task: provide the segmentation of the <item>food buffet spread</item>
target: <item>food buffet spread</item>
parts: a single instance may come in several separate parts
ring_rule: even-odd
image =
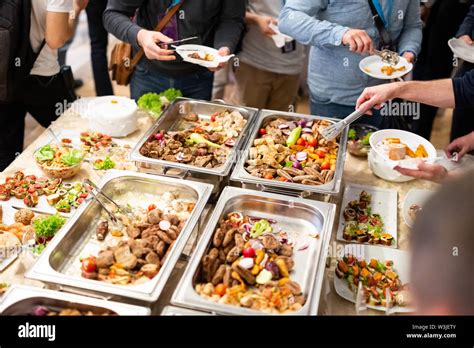
[[[2,174],[0,188],[0,248],[9,252],[0,261],[0,311],[5,315],[61,316],[74,315],[170,315],[195,314],[250,315],[254,314],[293,315],[356,314],[364,307],[366,311],[411,312],[406,250],[409,228],[435,184],[418,181],[407,183],[390,182],[372,175],[366,157],[375,139],[378,158],[387,157],[387,161],[407,161],[436,156],[431,145],[397,133],[382,136],[373,128],[356,126],[329,143],[322,136],[320,131],[336,122],[330,118],[262,110],[179,98],[169,103],[162,115],[138,112],[133,123],[139,129],[126,137],[111,137],[101,124],[101,131],[89,129],[73,107],[63,115]],[[163,96],[159,100],[154,111],[162,111]],[[152,103],[150,99],[139,101],[139,106]]]

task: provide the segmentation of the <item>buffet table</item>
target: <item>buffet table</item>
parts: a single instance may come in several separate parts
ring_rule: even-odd
[[[410,230],[403,220],[401,212],[402,203],[408,191],[413,188],[436,190],[437,185],[429,182],[421,181],[414,181],[402,184],[390,183],[375,177],[368,168],[367,160],[357,158],[347,154],[343,179],[343,185],[338,196],[331,198],[331,202],[336,203],[337,207],[335,222],[330,244],[331,250],[336,250],[338,243],[335,239],[335,230],[338,224],[340,205],[345,185],[350,183],[396,189],[398,192],[398,249],[408,250]],[[355,306],[337,295],[334,290],[333,281],[335,262],[335,257],[327,263],[330,267],[326,269],[321,295],[319,310],[320,315],[356,315]],[[52,139],[49,132],[45,132],[32,144],[0,175],[1,180],[17,171],[41,176],[42,173],[35,163],[33,157],[34,151]],[[6,282],[10,284],[21,284],[44,287],[42,283],[25,279],[24,274],[36,260],[28,253],[22,253],[19,258],[2,273],[0,273],[0,282]],[[159,300],[152,308],[152,314],[160,314],[164,307],[168,305],[173,292],[179,281],[186,265],[186,258],[182,257],[178,262]],[[52,125],[52,129],[60,135],[61,130],[87,131],[87,122],[71,109],[64,114]],[[124,140],[136,142],[145,131],[152,125],[152,120],[143,114],[139,119],[139,130]],[[100,179],[97,172],[93,170],[89,164],[84,164],[78,176],[73,179],[77,181],[87,177],[96,182]],[[369,311],[368,314],[383,314],[383,312]],[[208,212],[212,210],[210,204],[205,211]],[[194,244],[195,238],[189,244]]]

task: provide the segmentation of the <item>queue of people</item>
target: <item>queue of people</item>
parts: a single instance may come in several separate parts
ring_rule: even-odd
[[[474,150],[474,72],[470,63],[463,62],[452,80],[452,56],[446,42],[453,35],[474,46],[474,4],[469,8],[470,3],[447,0],[421,2],[406,0],[372,0],[364,1],[328,0],[145,0],[112,0],[102,2],[83,0],[42,0],[31,2],[29,34],[23,43],[30,53],[27,57],[32,67],[19,79],[1,76],[0,85],[16,92],[11,96],[4,92],[0,101],[0,169],[5,169],[23,148],[25,116],[28,111],[45,128],[58,117],[56,105],[75,100],[76,96],[67,71],[62,70],[58,62],[58,51],[73,35],[77,19],[83,10],[87,10],[92,46],[92,62],[97,95],[114,94],[107,70],[107,46],[109,33],[132,46],[134,54],[143,49],[144,56],[134,68],[130,86],[131,98],[136,99],[148,92],[161,92],[169,88],[179,88],[185,97],[211,101],[215,73],[222,69],[235,75],[235,98],[239,104],[257,108],[291,111],[296,107],[301,76],[304,70],[306,48],[310,47],[307,82],[310,90],[310,106],[312,114],[343,119],[357,108],[369,113],[360,122],[374,125],[380,128],[391,128],[390,121],[382,117],[379,110],[385,102],[398,98],[424,104],[421,117],[409,125],[413,131],[429,139],[437,108],[455,108],[452,129],[452,141],[445,151],[450,159],[456,154],[459,158]],[[472,225],[472,215],[468,210],[461,212],[455,209],[450,216],[460,216],[465,220],[454,219],[459,228],[459,233],[444,234],[443,222],[422,217],[413,232],[412,248],[423,255],[414,269],[414,287],[424,312],[455,314],[472,313],[472,308],[463,307],[464,297],[444,303],[440,299],[452,290],[440,287],[429,301],[448,307],[430,308],[422,295],[431,281],[428,272],[429,255],[435,250],[442,252],[442,242],[472,246],[472,233],[465,233]],[[472,178],[463,178],[439,165],[420,162],[417,170],[396,168],[402,174],[433,181],[459,180],[457,185],[449,183],[436,197],[454,203],[441,206],[436,202],[429,204],[423,217],[431,213],[438,219],[445,215],[444,207],[454,207],[457,195],[468,193],[472,199]],[[409,62],[415,64],[414,77],[420,81],[388,83],[369,77],[358,68],[363,58],[383,49],[395,51]],[[237,60],[222,64],[216,69],[208,69],[182,61],[169,44],[188,37],[198,37],[193,43],[214,47],[223,57],[236,53]],[[443,277],[450,280],[450,289],[457,286],[456,268],[448,267]],[[283,34],[290,38],[283,47],[276,46],[274,37]],[[10,56],[0,53],[0,58],[10,64]],[[162,21],[163,28],[160,33],[153,29]],[[438,19],[449,17],[449,26]],[[171,16],[166,16],[172,9],[177,11]],[[436,264],[437,269],[444,269],[442,264]],[[430,238],[423,238],[429,230]],[[9,46],[3,51],[15,49]]]

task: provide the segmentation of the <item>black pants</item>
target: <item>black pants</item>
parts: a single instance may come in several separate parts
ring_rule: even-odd
[[[447,43],[451,38],[455,36],[461,24],[468,12],[469,8],[469,4],[462,4],[456,0],[438,0],[433,6],[425,28],[423,32],[422,50],[414,70],[414,79],[423,81],[447,78],[451,76],[453,69],[453,54]],[[437,113],[438,108],[427,105],[421,104],[419,120],[412,121],[412,131],[429,140],[431,135],[434,119]]]
[[[453,116],[451,134],[451,141],[468,134],[474,131],[474,108],[456,108],[454,111]],[[464,62],[457,73],[456,72],[456,77],[461,77],[468,72],[474,68],[474,64]]]
[[[108,69],[107,53],[108,39],[108,33],[104,27],[102,17],[107,5],[107,1],[90,1],[86,9],[88,19],[89,33],[91,44],[91,58],[97,96],[113,95],[113,90]]]
[[[0,104],[0,171],[2,171],[14,160],[17,155],[23,151],[25,120],[26,112],[30,113],[43,127],[47,127],[63,113],[67,108],[69,103],[75,100],[74,92],[66,84],[61,74],[50,77],[30,76],[24,84],[21,90],[22,94],[17,101],[9,104]]]

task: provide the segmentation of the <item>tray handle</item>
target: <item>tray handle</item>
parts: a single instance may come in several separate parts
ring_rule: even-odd
[[[298,198],[307,198],[311,196],[313,192],[307,191],[293,192],[282,189],[279,189],[271,187],[270,188],[266,186],[261,184],[256,185],[259,190],[263,192],[271,193],[283,195],[290,196]]]
[[[169,174],[168,172],[171,170],[176,170],[176,168],[166,167],[164,167],[163,170],[163,175],[165,176],[179,179],[184,180],[190,175],[190,172],[186,170],[181,170],[176,174]]]
[[[69,293],[83,296],[88,297],[92,297],[98,299],[107,301],[111,300],[113,296],[111,295],[105,295],[97,293],[86,291],[78,290],[80,289],[60,285],[57,290],[65,293]]]

